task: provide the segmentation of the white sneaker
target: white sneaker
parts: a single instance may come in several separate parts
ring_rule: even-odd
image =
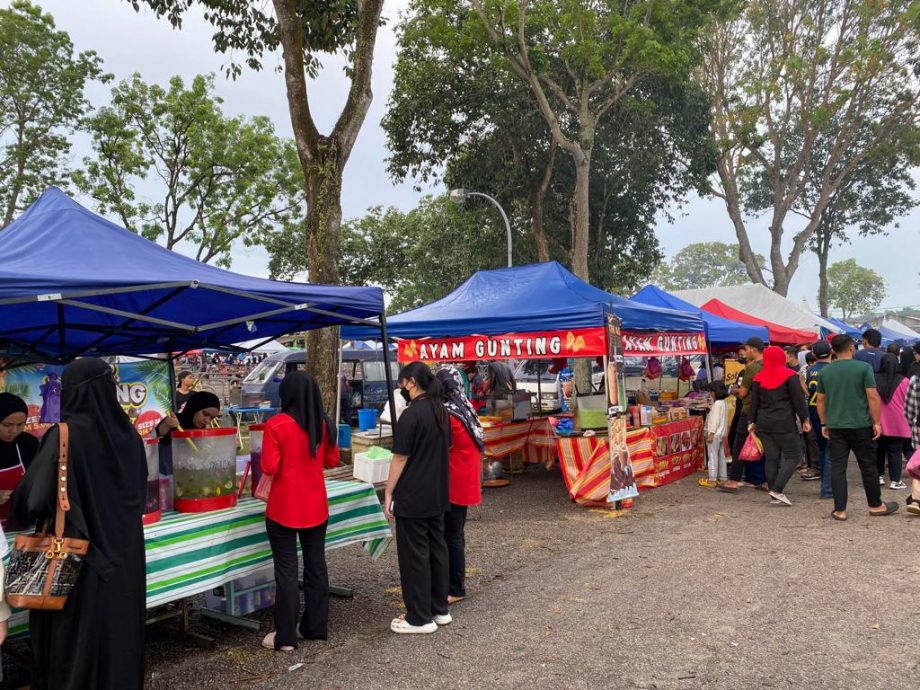
[[[879,478],[879,482],[880,486],[884,486],[885,484],[885,480],[883,476],[880,476]]]
[[[788,506],[792,506],[792,503],[784,493],[779,493],[771,491],[770,490],[769,494],[772,498],[780,504]]]
[[[907,485],[902,481],[894,482],[893,480],[888,487],[892,490],[902,490],[907,488]]]
[[[452,617],[449,613],[444,615],[434,615],[434,622],[439,626],[444,626],[449,625],[452,621]]]
[[[400,634],[430,634],[438,631],[438,625],[433,621],[420,626],[416,626],[411,624],[403,618],[394,618],[391,622],[390,628],[392,632]]]

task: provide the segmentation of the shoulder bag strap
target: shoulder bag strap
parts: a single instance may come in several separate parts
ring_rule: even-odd
[[[58,424],[59,432],[59,451],[56,511],[54,533],[57,538],[63,538],[65,514],[71,509],[68,494],[68,476],[69,464],[68,460],[69,450],[69,429],[66,423]]]

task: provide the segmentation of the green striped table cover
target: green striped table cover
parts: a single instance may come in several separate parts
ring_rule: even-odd
[[[145,527],[145,537],[148,609],[207,591],[228,582],[251,574],[271,563],[271,551],[265,529],[264,502],[250,497],[240,500],[236,508],[199,514],[167,513],[159,523]],[[326,549],[330,550],[361,542],[375,561],[385,552],[393,537],[374,489],[370,484],[354,481],[326,480],[330,514],[326,537]],[[15,610],[10,621],[10,636],[27,633],[28,612]],[[11,546],[15,535],[7,535]]]

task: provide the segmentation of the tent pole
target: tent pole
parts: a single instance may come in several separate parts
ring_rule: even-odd
[[[542,387],[541,383],[542,379],[542,373],[540,364],[540,360],[537,360],[537,392],[538,396],[537,405],[537,416],[542,417]]]
[[[171,339],[167,344],[167,353],[168,375],[170,390],[170,396],[172,411],[178,415],[178,410],[176,410],[176,395],[177,387],[175,367],[175,362],[173,354],[173,345]]]
[[[342,385],[342,368],[343,364],[342,351],[343,348],[340,336],[338,339],[338,348],[337,384],[336,388],[337,392],[335,407],[335,418],[337,426],[341,421],[341,407]],[[350,425],[350,419],[345,421]]]
[[[66,332],[64,320],[64,305],[58,302],[57,307],[58,325],[60,345],[60,355],[61,365],[65,365],[66,353]]]
[[[387,398],[390,412],[391,426],[392,433],[395,441],[395,435],[397,420],[394,396],[394,388],[389,356],[390,355],[385,312],[380,314],[380,327],[383,349],[383,361],[385,369],[385,378],[387,386]]]

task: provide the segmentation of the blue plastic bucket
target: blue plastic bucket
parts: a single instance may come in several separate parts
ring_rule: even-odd
[[[363,432],[375,429],[377,425],[377,410],[373,408],[362,408],[358,410],[358,419],[359,431]]]
[[[351,426],[348,424],[338,424],[338,447],[341,449],[350,449],[351,445]]]

